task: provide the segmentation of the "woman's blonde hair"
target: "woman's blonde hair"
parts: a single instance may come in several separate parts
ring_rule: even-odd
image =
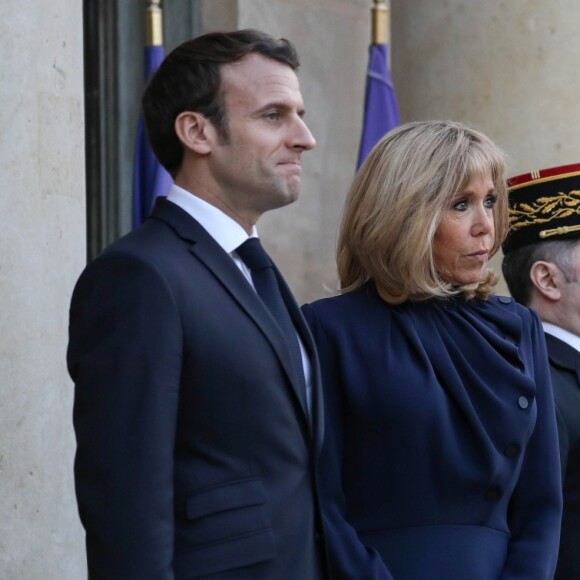
[[[493,141],[483,134],[457,122],[445,121],[405,123],[385,135],[373,149],[357,174],[347,196],[340,229],[337,251],[337,263],[342,293],[354,290],[370,279],[374,280],[380,295],[385,301],[395,304],[410,299],[416,300],[464,293],[468,297],[487,298],[498,279],[489,269],[485,271],[479,283],[468,286],[458,287],[442,280],[436,270],[433,254],[434,236],[445,209],[449,208],[454,196],[465,187],[474,176],[491,174],[498,200],[493,208],[495,238],[490,257],[498,251],[508,231],[508,205],[506,183],[505,154]]]

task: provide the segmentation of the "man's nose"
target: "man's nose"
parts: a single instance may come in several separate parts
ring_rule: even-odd
[[[316,146],[316,142],[310,130],[303,119],[301,117],[297,117],[293,130],[292,143],[292,147],[302,150],[311,150]]]

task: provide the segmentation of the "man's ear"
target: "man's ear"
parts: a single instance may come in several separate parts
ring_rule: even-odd
[[[532,266],[530,270],[530,278],[537,291],[547,300],[554,302],[558,301],[561,297],[561,289],[560,289],[562,274],[557,266],[553,262],[537,261]]]
[[[200,155],[206,155],[211,152],[215,130],[207,118],[198,112],[188,111],[184,111],[178,115],[175,121],[175,130],[178,137],[185,148],[194,152]]]

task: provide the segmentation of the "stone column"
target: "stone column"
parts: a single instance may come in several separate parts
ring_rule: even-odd
[[[510,155],[509,174],[514,175],[533,170],[580,161],[580,108],[578,104],[580,77],[577,73],[577,55],[580,50],[580,36],[577,32],[580,6],[575,0],[478,1],[454,0],[392,0],[392,70],[403,121],[426,119],[452,119],[467,122],[494,138]]]
[[[68,305],[73,284],[85,262],[85,180],[84,171],[82,3],[69,0],[35,1],[3,0],[0,15],[0,35],[3,53],[0,62],[0,171],[2,191],[0,198],[0,402],[0,578],[24,580],[77,580],[86,577],[82,533],[75,503],[72,469],[74,442],[71,420],[72,386],[65,369]]]

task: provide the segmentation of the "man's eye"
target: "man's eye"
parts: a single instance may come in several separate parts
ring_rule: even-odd
[[[272,112],[265,115],[265,118],[269,120],[273,120],[274,121],[279,119],[280,117],[279,113],[275,112]]]

